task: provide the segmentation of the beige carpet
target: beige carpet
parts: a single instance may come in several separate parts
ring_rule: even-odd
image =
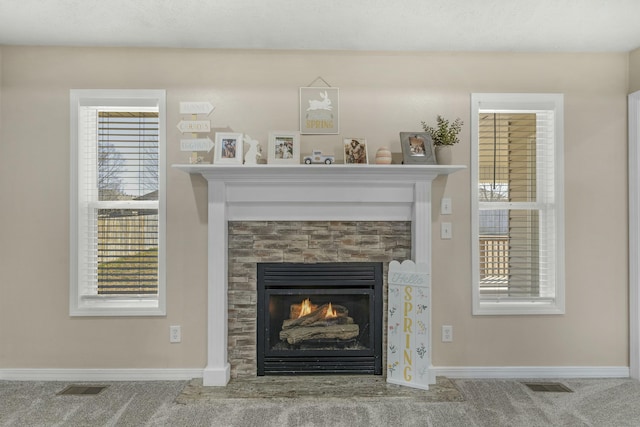
[[[388,396],[371,397],[375,388],[362,391],[365,397],[352,396],[344,397],[343,384],[331,393],[338,398],[313,396],[309,393],[306,397],[239,398],[227,397],[194,399],[182,404],[175,402],[184,398],[183,392],[195,391],[198,385],[190,381],[126,382],[107,382],[108,388],[98,395],[84,396],[69,396],[57,395],[70,383],[39,381],[0,381],[0,427],[95,427],[99,426],[196,427],[424,427],[585,427],[640,427],[640,382],[628,379],[569,379],[560,381],[571,389],[572,393],[534,392],[517,380],[454,379],[455,387],[464,396],[464,401],[425,401],[430,392],[415,390],[416,397]],[[222,388],[215,388],[215,392],[220,393]]]

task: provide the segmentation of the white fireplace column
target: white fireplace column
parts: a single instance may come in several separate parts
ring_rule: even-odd
[[[208,272],[207,365],[203,372],[203,385],[208,386],[225,386],[230,378],[230,367],[227,356],[228,312],[228,271],[227,221],[412,221],[412,259],[417,263],[425,263],[431,271],[431,183],[439,175],[445,175],[464,169],[466,166],[406,165],[264,165],[253,166],[197,164],[172,166],[187,173],[202,175],[208,182]]]
[[[214,180],[208,180],[208,287],[207,346],[208,350],[207,365],[203,372],[203,385],[226,385],[230,379],[230,367],[227,356],[228,318],[228,243],[228,225],[226,195],[226,185],[224,181]]]

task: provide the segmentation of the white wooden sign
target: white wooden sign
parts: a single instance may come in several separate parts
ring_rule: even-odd
[[[181,139],[180,144],[180,151],[204,151],[208,152],[214,147],[214,143],[210,138],[206,137],[206,138]]]
[[[180,102],[180,114],[202,114],[209,115],[215,108],[210,102],[206,101],[204,102]]]
[[[428,390],[430,377],[429,369],[431,364],[430,331],[430,312],[431,308],[430,287],[430,277],[425,264],[416,264],[408,259],[401,264],[397,261],[393,261],[389,264],[388,283],[387,370],[387,382]]]
[[[189,121],[181,120],[177,125],[177,127],[181,133],[207,133],[211,131],[210,122],[209,120],[197,120]]]

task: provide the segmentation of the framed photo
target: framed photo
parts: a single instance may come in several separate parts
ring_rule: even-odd
[[[294,131],[272,131],[269,133],[268,154],[268,164],[300,164],[300,132]]]
[[[430,134],[422,132],[400,132],[400,138],[404,164],[437,164],[432,139]]]
[[[300,134],[339,134],[339,88],[329,87],[300,87]]]
[[[344,148],[344,164],[368,164],[368,152],[366,140],[365,138],[346,138],[343,140]]]
[[[243,133],[216,133],[215,138],[215,148],[214,163],[217,164],[243,164]]]

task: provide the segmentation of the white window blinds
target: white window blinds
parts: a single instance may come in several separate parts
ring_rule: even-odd
[[[97,245],[97,294],[157,294],[158,249],[158,112],[114,112],[100,111],[98,115],[97,177],[98,203],[91,204],[97,221],[97,233],[91,243]]]

